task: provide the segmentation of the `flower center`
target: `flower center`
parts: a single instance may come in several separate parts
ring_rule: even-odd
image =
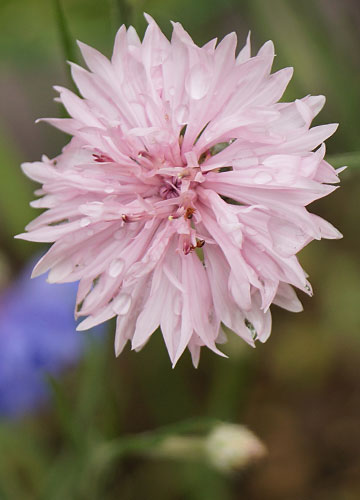
[[[164,199],[169,199],[177,197],[180,195],[181,181],[182,180],[178,177],[174,176],[170,178],[164,178],[163,181],[164,181],[159,190],[159,195]]]

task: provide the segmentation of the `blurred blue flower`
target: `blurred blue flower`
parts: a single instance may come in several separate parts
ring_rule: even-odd
[[[29,280],[34,263],[30,263],[14,283],[0,294],[0,415],[4,417],[18,417],[37,408],[48,399],[50,390],[46,378],[46,374],[57,375],[68,366],[77,361],[83,352],[86,341],[89,335],[77,332],[74,317],[73,306],[76,295],[77,283],[72,283],[53,286],[47,283],[44,276]]]

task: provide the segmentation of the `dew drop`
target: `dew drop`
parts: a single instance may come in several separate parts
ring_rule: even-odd
[[[185,82],[185,86],[186,90],[190,97],[196,100],[202,99],[207,93],[210,87],[211,79],[208,72],[204,66],[200,64],[195,64],[197,65],[193,66],[188,75]]]
[[[256,174],[254,178],[254,183],[259,185],[262,184],[266,184],[270,183],[273,179],[272,175],[270,173],[264,172],[260,172]]]
[[[188,106],[184,105],[181,105],[176,109],[175,114],[175,118],[178,124],[181,125],[185,124],[187,123],[188,113]]]
[[[119,315],[126,315],[129,310],[131,305],[132,299],[130,295],[125,293],[121,293],[117,298],[116,297],[112,303],[112,307],[114,312]]]
[[[125,266],[125,264],[123,260],[121,259],[114,259],[110,264],[109,266],[108,273],[111,277],[115,278],[120,275],[123,270]]]
[[[105,205],[101,202],[93,201],[95,202],[90,202],[83,205],[80,208],[84,214],[90,217],[99,217],[103,211]]]
[[[81,227],[85,227],[89,225],[91,223],[91,219],[89,217],[85,217],[80,220],[80,225]]]

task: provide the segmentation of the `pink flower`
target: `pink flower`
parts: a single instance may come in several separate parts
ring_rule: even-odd
[[[150,16],[146,16],[149,25],[142,43],[133,28],[121,27],[117,34],[111,61],[89,46],[79,43],[88,71],[72,63],[72,74],[82,98],[62,87],[55,87],[71,118],[45,120],[74,137],[56,159],[23,164],[24,173],[44,186],[36,193],[43,196],[32,205],[47,210],[27,226],[27,232],[18,236],[31,241],[56,242],[34,268],[34,277],[50,270],[47,281],[60,283],[80,280],[77,297],[76,316],[86,316],[77,329],[83,330],[117,316],[115,348],[118,355],[129,339],[134,350],[142,349],[159,324],[172,362],[176,363],[187,346],[190,350],[194,365],[198,363],[201,345],[221,354],[215,344],[224,341],[221,322],[253,346],[257,339],[264,343],[271,332],[271,316],[269,308],[272,303],[294,312],[303,309],[292,286],[311,294],[311,288],[296,257],[297,252],[313,239],[342,237],[334,227],[305,208],[309,203],[332,192],[338,179],[336,171],[324,160],[324,140],[334,133],[337,125],[309,126],[326,101],[323,96],[308,96],[290,103],[278,102],[292,76],[291,67],[270,75],[274,53],[273,42],[267,42],[254,57],[250,57],[250,40],[236,57],[236,35],[232,32],[218,44],[213,40],[199,48],[179,24],[174,22],[171,42],[166,39]]]

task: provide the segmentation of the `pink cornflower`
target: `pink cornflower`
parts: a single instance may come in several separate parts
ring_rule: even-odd
[[[27,232],[18,236],[26,240],[55,243],[34,268],[34,277],[49,271],[49,283],[79,281],[75,316],[87,316],[77,327],[82,331],[116,316],[115,350],[118,356],[129,339],[134,350],[141,349],[159,325],[172,362],[176,363],[186,347],[190,350],[194,365],[198,364],[201,345],[221,354],[216,345],[224,341],[222,323],[253,346],[256,340],[266,341],[271,331],[271,303],[295,312],[303,309],[292,287],[311,293],[311,288],[295,254],[313,239],[342,237],[332,225],[305,209],[308,204],[332,192],[338,179],[336,171],[324,159],[324,142],[338,127],[333,124],[310,128],[311,121],[324,105],[324,96],[308,96],[290,103],[278,102],[294,72],[289,67],[270,75],[274,54],[273,42],[266,42],[255,57],[250,57],[250,40],[236,57],[236,34],[230,33],[216,46],[216,39],[199,48],[179,23],[174,23],[171,41],[167,40],[151,17],[146,15],[148,26],[142,43],[133,28],[121,27],[117,34],[111,61],[89,46],[78,43],[89,71],[71,63],[73,78],[83,98],[62,87],[55,87],[70,118],[44,120],[74,137],[58,157],[22,165],[25,174],[43,185],[33,206],[48,209],[27,226]]]

